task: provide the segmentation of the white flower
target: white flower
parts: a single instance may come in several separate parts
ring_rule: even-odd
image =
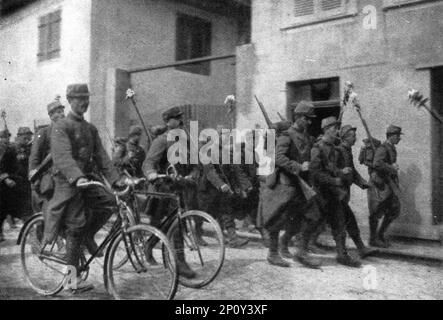
[[[135,92],[131,89],[128,89],[126,92],[126,98],[130,98],[129,99],[134,97],[135,96]]]
[[[233,95],[228,95],[226,98],[224,103],[227,104],[236,102],[235,96]]]

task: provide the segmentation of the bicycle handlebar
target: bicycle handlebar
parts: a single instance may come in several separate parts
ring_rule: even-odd
[[[110,189],[103,184],[103,183],[96,181],[88,181],[90,182],[79,184],[76,186],[81,189],[85,189],[92,186],[97,186],[102,188],[114,194],[115,195],[120,197],[125,195],[129,192],[130,188],[130,187],[128,184],[126,187],[123,191],[109,190]]]

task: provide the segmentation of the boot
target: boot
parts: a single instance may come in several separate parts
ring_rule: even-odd
[[[95,257],[100,258],[104,256],[103,251],[101,250],[98,252],[97,252],[99,248],[92,235],[89,234],[86,238],[85,241],[85,245],[90,255],[94,255],[95,253]]]
[[[379,240],[377,235],[378,223],[378,219],[374,216],[370,216],[369,218],[370,234],[370,238],[369,245],[373,247],[384,247],[384,244]]]
[[[198,246],[209,246],[209,245],[203,238],[203,222],[201,221],[196,221],[196,233],[195,231],[196,241]]]
[[[288,246],[289,246],[289,242],[291,238],[290,232],[286,231],[285,232],[280,238],[279,244],[280,246],[280,253],[282,257],[289,259],[293,259],[294,255],[290,253]]]
[[[297,260],[305,266],[309,268],[315,269],[319,269],[321,265],[321,260],[312,256],[308,254],[308,249],[309,243],[316,229],[316,224],[312,221],[305,221],[302,226],[302,238],[299,244],[299,248],[294,260]]]
[[[181,232],[181,230],[177,230],[179,231],[175,233],[173,237],[173,241],[177,259],[177,264],[178,272],[179,276],[182,276],[188,279],[192,279],[196,277],[198,275],[190,268],[185,259],[184,246],[184,241]]]
[[[387,248],[390,246],[389,242],[385,237],[385,233],[392,222],[392,219],[388,218],[385,216],[379,230],[378,234],[378,238],[381,243],[382,243],[383,247],[383,248]]]
[[[263,243],[263,245],[267,248],[271,247],[270,246],[270,241],[269,232],[264,228],[260,228],[259,231],[262,237]]]
[[[78,271],[79,267],[81,244],[82,243],[81,238],[78,234],[68,234],[66,238],[66,261],[68,266],[73,266],[75,269],[76,275],[76,283],[74,284],[71,283],[70,286],[66,287],[65,289],[73,293],[79,293],[94,289],[93,285],[87,282],[82,280]]]
[[[353,235],[351,237],[357,248],[360,258],[364,259],[365,258],[370,256],[373,255],[378,252],[378,250],[369,248],[366,247],[363,242],[360,236],[361,235]]]
[[[291,266],[289,262],[286,261],[280,256],[278,248],[279,240],[278,235],[280,234],[277,232],[273,232],[269,233],[269,253],[267,259],[267,260],[269,264],[281,267],[285,267],[286,268]]]
[[[227,230],[226,242],[229,247],[233,248],[237,248],[245,246],[249,241],[249,239],[243,238],[241,238],[237,235],[234,227],[228,227]]]
[[[341,264],[346,266],[358,268],[361,267],[361,262],[358,260],[349,255],[346,249],[346,244],[345,242],[346,238],[346,234],[341,234],[335,237],[335,238],[337,249],[337,262]]]

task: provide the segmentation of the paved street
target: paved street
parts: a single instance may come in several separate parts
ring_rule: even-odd
[[[225,299],[231,300],[246,299],[443,299],[443,270],[441,264],[434,262],[396,260],[385,258],[371,258],[365,261],[366,268],[358,269],[347,268],[339,265],[335,262],[333,253],[323,256],[324,264],[322,270],[313,270],[301,267],[299,263],[294,262],[292,268],[284,269],[271,266],[265,262],[267,251],[261,244],[251,243],[246,249],[227,249],[225,263],[219,276],[214,282],[204,289],[191,289],[179,287],[176,299],[196,300]],[[19,248],[14,244],[19,230],[9,230],[5,225],[5,234],[7,241],[0,244],[0,299],[110,299],[103,285],[102,267],[95,261],[91,271],[90,279],[95,285],[95,290],[81,296],[62,295],[56,298],[43,298],[35,294],[26,284],[23,278],[19,255]],[[367,276],[375,270],[376,277],[368,285]]]

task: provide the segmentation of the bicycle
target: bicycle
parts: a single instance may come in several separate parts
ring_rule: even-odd
[[[189,279],[179,274],[179,283],[187,287],[194,288],[201,288],[208,285],[217,277],[224,263],[225,249],[224,236],[219,224],[215,219],[206,212],[195,210],[186,211],[182,206],[183,201],[180,188],[197,185],[194,181],[180,177],[175,169],[172,165],[167,168],[166,174],[157,175],[158,179],[168,180],[178,186],[177,191],[171,193],[135,191],[137,193],[147,196],[148,200],[156,198],[162,200],[169,199],[176,203],[177,207],[169,212],[156,227],[166,235],[173,245],[178,258],[185,260],[190,267],[196,274],[195,278]],[[173,240],[177,238],[179,231],[183,240],[183,248],[177,248],[177,242]],[[139,208],[135,210],[136,219],[141,216]],[[149,215],[150,206],[148,204],[145,214]],[[170,262],[166,258],[165,265]],[[168,254],[163,256],[167,258]],[[172,169],[173,173],[169,173]]]
[[[132,189],[128,186],[121,192],[111,190],[102,183],[95,181],[91,181],[78,187],[86,189],[92,186],[101,187],[114,194],[117,204],[113,212],[117,214],[117,219],[97,250],[87,260],[83,252],[81,255],[79,271],[82,280],[86,280],[89,275],[90,266],[100,252],[106,248],[103,271],[104,284],[107,292],[117,299],[149,299],[158,298],[154,294],[159,294],[161,299],[173,299],[177,289],[178,281],[177,266],[173,249],[165,235],[160,231],[152,226],[144,224],[136,224],[133,211],[122,198]],[[51,244],[42,244],[44,221],[43,214],[39,213],[33,216],[22,228],[17,243],[20,247],[21,261],[26,280],[33,290],[44,296],[54,296],[68,286],[70,277],[67,273],[68,266],[62,252],[55,250],[55,244],[64,237],[59,233]],[[171,261],[166,265],[152,265],[146,257],[147,252],[159,259]]]

